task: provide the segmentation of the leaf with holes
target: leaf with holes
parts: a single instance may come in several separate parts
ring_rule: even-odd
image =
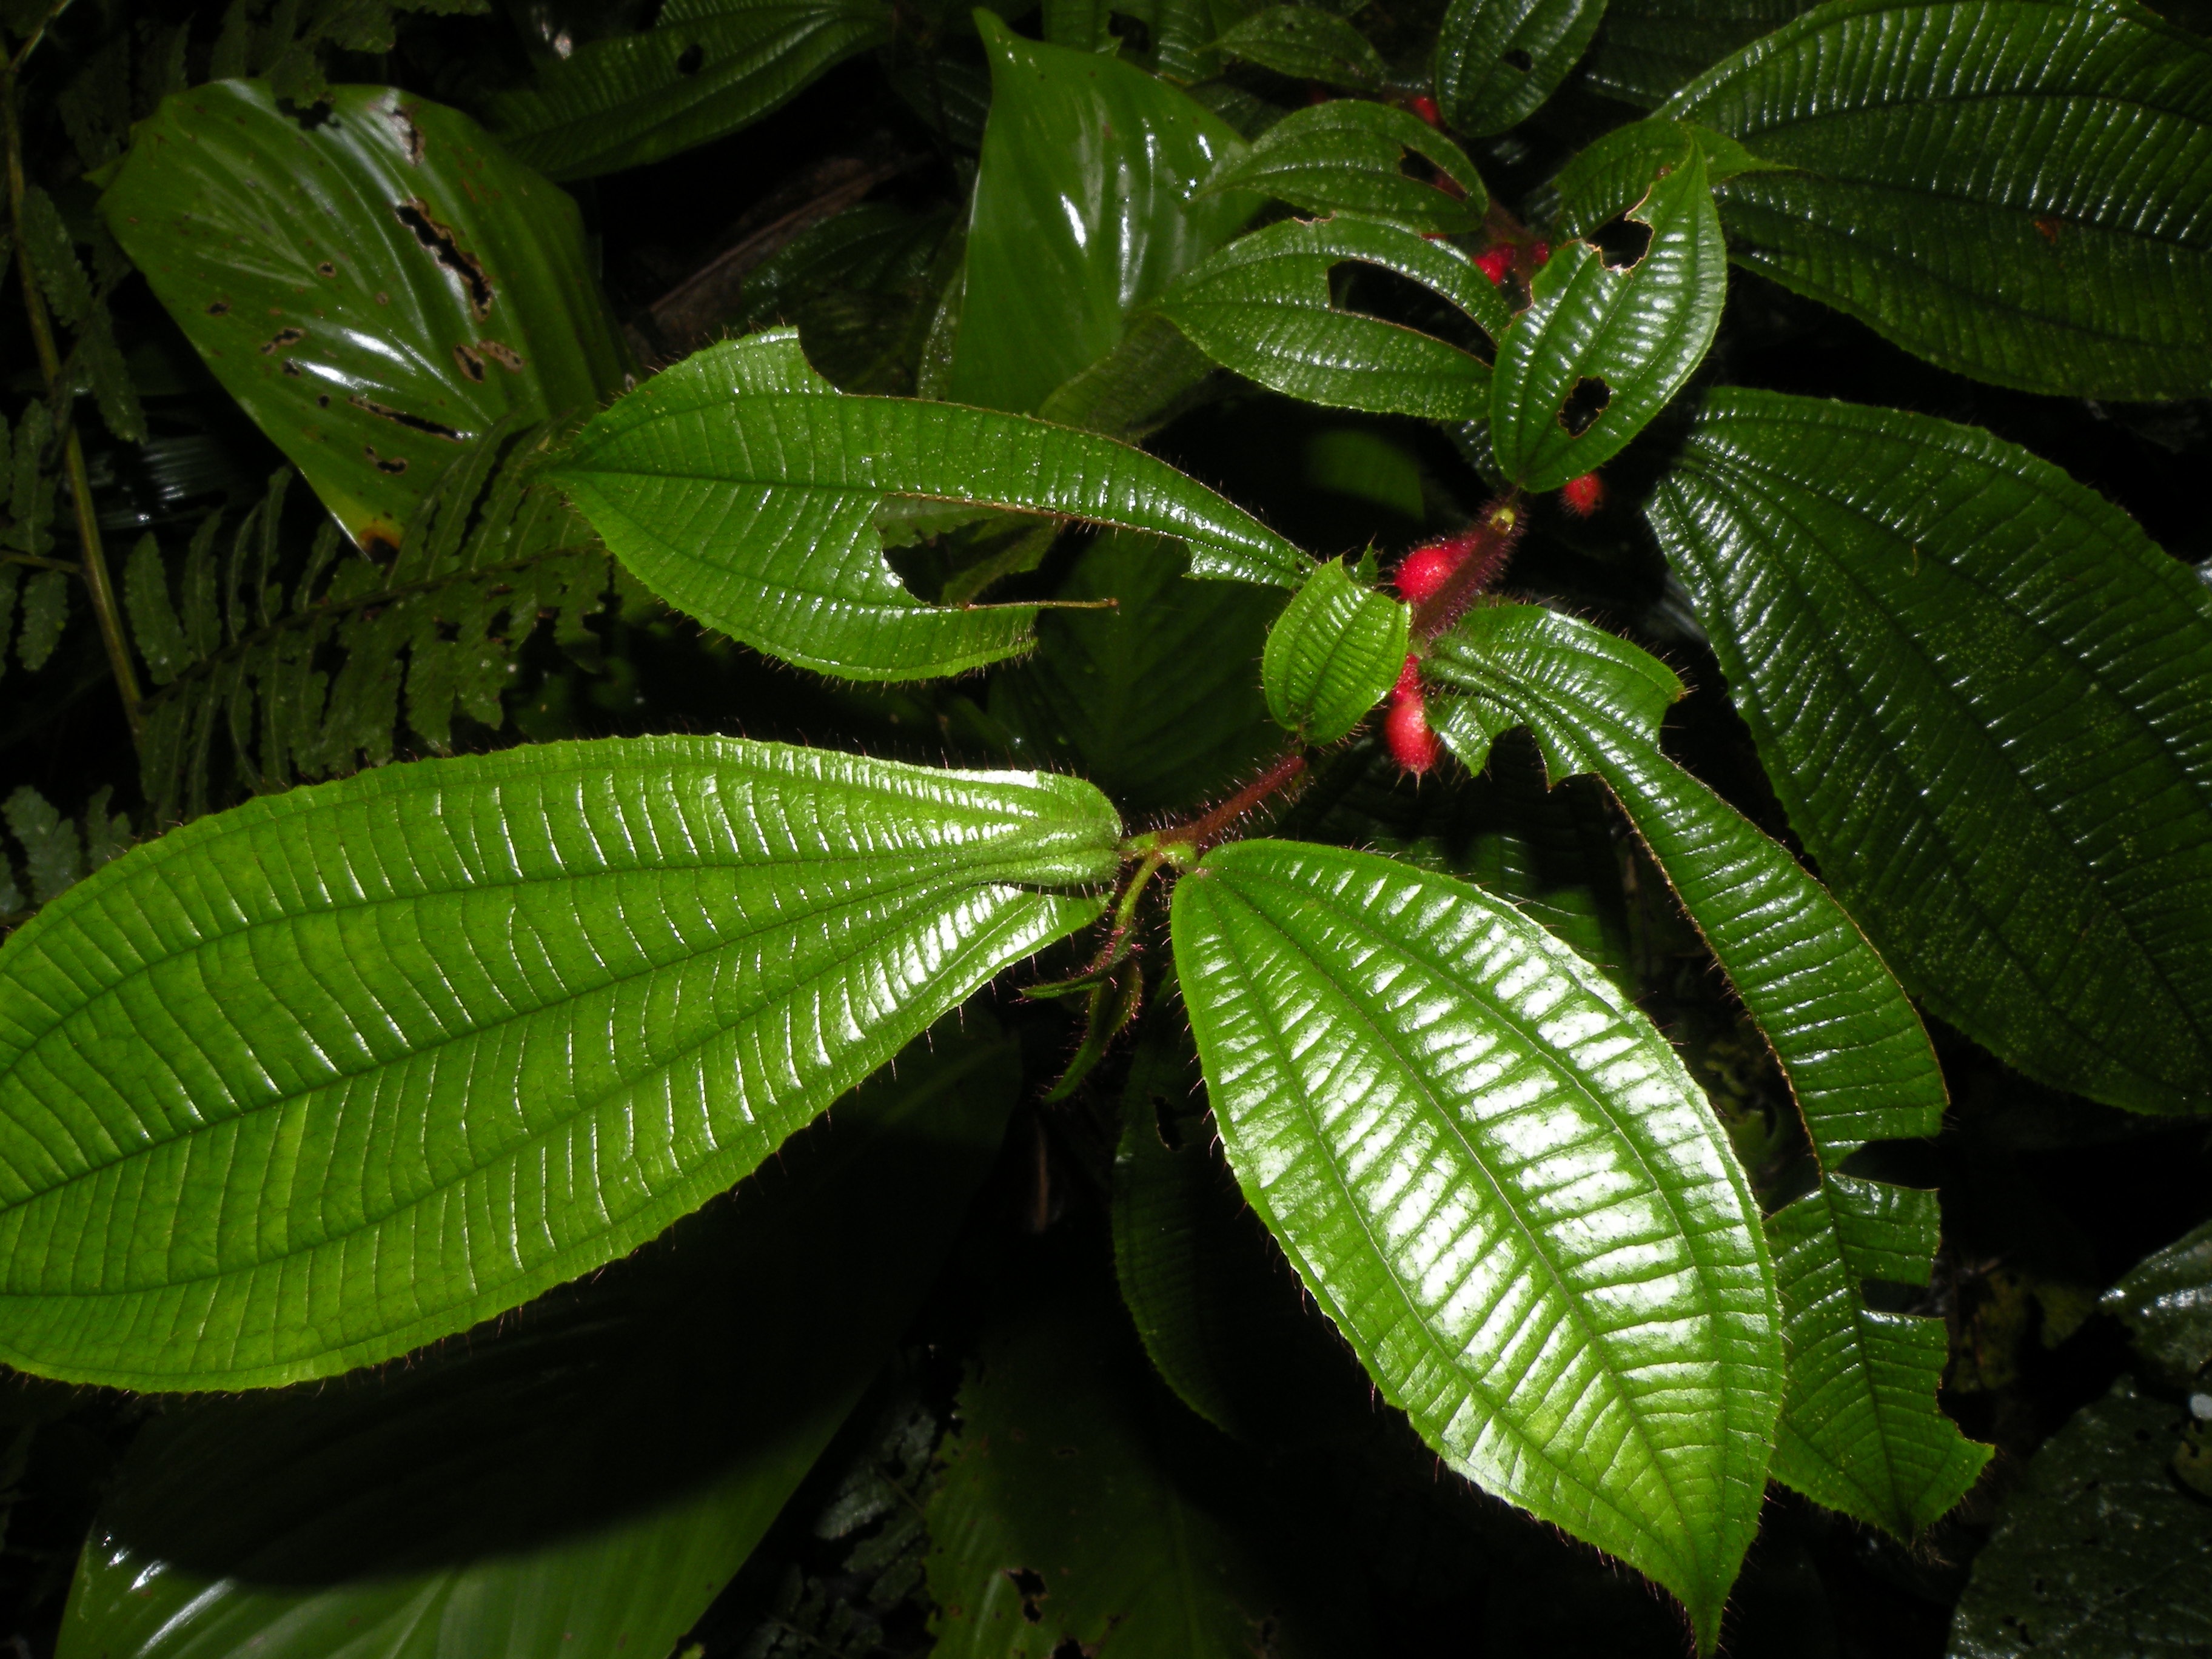
[[[1774,1281],[1749,1189],[1709,1108],[1662,1037],[1620,991],[1510,904],[1459,882],[1372,854],[1255,840],[1217,849],[1176,884],[1172,909],[1173,950],[1220,1130],[1244,1190],[1374,1380],[1455,1470],[1637,1567],[1680,1597],[1708,1650],[1757,1520],[1784,1374]]]
[[[648,738],[539,746],[387,769],[257,800],[144,845],[62,895],[0,948],[0,1356],[33,1373],[149,1389],[280,1384],[374,1362],[468,1327],[630,1250],[735,1180],[997,970],[1096,916],[1103,901],[1066,893],[1112,874],[1121,827],[1102,795],[1079,781],[1029,774],[951,773],[737,739]]]
[[[2212,386],[2212,43],[2142,9],[2054,0],[1833,0],[1719,64],[1677,93],[1660,113],[1716,129],[1785,171],[1743,176],[1718,189],[1732,258],[1792,289],[1843,310],[1940,367],[2033,392],[2131,399],[2203,397]]]
[[[1443,20],[1437,52],[1436,80],[1438,103],[1446,119],[1456,129],[1480,136],[1502,132],[1531,116],[1547,101],[1583,55],[1605,15],[1607,0],[1454,0]]]
[[[1181,275],[1231,236],[1260,205],[1260,198],[1236,191],[1193,199],[1192,190],[1242,143],[1232,127],[1182,92],[1127,63],[1024,40],[987,12],[978,16],[993,73],[993,103],[976,178],[958,329],[947,394],[953,401],[1026,413],[1122,343],[1134,317]]]
[[[1647,508],[1669,561],[1685,580],[1784,808],[1828,881],[1904,980],[1936,1013],[2032,1077],[2133,1110],[2189,1113],[2212,1108],[2212,592],[2119,512],[2048,463],[1983,432],[1920,416],[1744,390],[1711,393],[1680,457]]]
[[[1990,1450],[1966,1440],[1938,1409],[1936,1395],[1947,1346],[1941,1322],[1878,1312],[1866,1304],[1865,1280],[1925,1285],[1936,1242],[1934,1197],[1843,1176],[1843,1163],[1866,1141],[1934,1136],[1948,1096],[1932,1047],[1903,990],[1843,909],[1786,852],[1659,750],[1659,721],[1682,687],[1668,670],[1634,646],[1585,623],[1533,605],[1504,605],[1475,611],[1425,659],[1428,673],[1462,695],[1432,698],[1431,716],[1448,744],[1477,768],[1495,731],[1524,721],[1537,739],[1553,782],[1582,771],[1601,776],[1625,810],[1779,1060],[1822,1169],[1822,1186],[1770,1218],[1790,1370],[1772,1474],[1815,1499],[1909,1538],[1952,1506],[1978,1476]]]
[[[108,226],[221,382],[299,468],[350,537],[397,543],[419,501],[448,461],[504,417],[528,424],[591,405],[623,382],[626,356],[595,280],[573,200],[511,161],[459,112],[386,88],[334,88],[328,117],[307,126],[282,111],[264,82],[220,82],[173,96],[145,123],[100,207]]]
[[[1341,211],[1402,225],[1419,232],[1460,234],[1474,231],[1488,205],[1487,191],[1460,147],[1408,112],[1382,103],[1340,98],[1294,112],[1263,131],[1247,152],[1226,158],[1200,187],[1205,195],[1233,189],[1261,193],[1321,216]],[[1435,169],[1435,182],[1409,176],[1401,169],[1407,155],[1418,156]]]
[[[1410,622],[1409,606],[1362,584],[1340,562],[1330,562],[1317,568],[1270,631],[1261,668],[1271,715],[1306,744],[1326,745],[1347,735],[1392,687],[1406,661]]]
[[[1532,491],[1549,490],[1598,467],[1632,440],[1678,391],[1701,361],[1717,328],[1725,295],[1725,247],[1700,146],[1684,132],[1641,201],[1622,220],[1623,240],[1643,243],[1614,254],[1595,241],[1572,240],[1560,246],[1534,278],[1532,301],[1501,341],[1491,390],[1491,434],[1497,464],[1509,479]]]
[[[1487,331],[1503,336],[1508,319],[1503,301],[1465,253],[1401,226],[1340,216],[1320,222],[1286,221],[1241,238],[1183,278],[1160,304],[1159,312],[1217,362],[1285,395],[1326,405],[1452,421],[1476,420],[1488,410],[1491,370],[1481,360],[1447,341],[1396,323],[1338,308],[1331,300],[1329,273],[1341,263],[1368,263],[1427,285]]]
[[[494,93],[486,101],[488,125],[520,160],[557,179],[580,179],[645,165],[744,128],[779,107],[838,63],[890,40],[893,12],[880,0],[667,0],[649,29],[586,42],[539,67],[522,88]]]
[[[713,347],[662,374],[593,420],[555,474],[611,549],[652,588],[701,620],[782,659],[825,672],[866,679],[909,679],[956,673],[1024,649],[1035,606],[931,607],[908,595],[887,568],[873,515],[885,496],[917,496],[1042,512],[1186,539],[1194,574],[1296,586],[1310,562],[1244,513],[1158,459],[1112,440],[1023,416],[924,401],[839,394],[807,366],[789,329]]]
[[[748,1557],[866,1389],[922,1298],[997,1148],[1020,1075],[1016,1048],[1003,1036],[963,1036],[947,1022],[780,1152],[775,1169],[641,1255],[412,1365],[325,1389],[201,1401],[169,1413],[131,1448],[81,1558],[58,1650],[67,1659],[199,1659],[248,1651],[266,1659],[550,1653],[667,1655]]]

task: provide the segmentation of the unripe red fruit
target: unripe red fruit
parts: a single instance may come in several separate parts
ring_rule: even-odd
[[[1450,541],[1419,547],[1408,553],[1398,567],[1393,580],[1399,597],[1409,605],[1419,605],[1440,589],[1463,558],[1465,550],[1455,548]]]
[[[1534,266],[1540,267],[1547,264],[1550,257],[1551,252],[1548,242],[1538,240],[1533,246],[1531,252],[1531,259]]]
[[[1487,279],[1495,286],[1503,283],[1510,266],[1511,249],[1502,245],[1486,250],[1474,257],[1474,262]]]
[[[1424,94],[1418,94],[1408,100],[1408,107],[1420,118],[1431,127],[1440,128],[1442,124],[1439,109],[1434,100]]]
[[[1412,696],[1397,698],[1386,715],[1383,728],[1386,743],[1396,761],[1406,770],[1418,776],[1435,768],[1441,757],[1441,744],[1426,722],[1424,701],[1417,690]]]
[[[1606,498],[1606,490],[1599,474],[1595,471],[1569,480],[1559,491],[1562,504],[1577,517],[1588,518],[1603,507]]]

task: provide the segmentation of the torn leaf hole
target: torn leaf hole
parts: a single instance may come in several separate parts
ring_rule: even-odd
[[[295,326],[287,326],[279,330],[259,349],[262,355],[270,355],[306,337],[305,331]]]
[[[1587,376],[1579,379],[1560,407],[1557,419],[1570,437],[1580,437],[1601,416],[1610,401],[1611,389],[1607,383],[1597,377]]]
[[[298,378],[301,376],[303,372],[300,364],[296,359],[286,358],[282,364],[281,372],[288,377]]]
[[[1502,64],[1523,74],[1528,73],[1533,68],[1533,58],[1527,51],[1515,47],[1502,53],[1499,58]]]
[[[474,382],[482,383],[485,378],[485,368],[482,358],[465,345],[456,345],[453,349],[453,356],[462,373]]]
[[[1185,1142],[1182,1122],[1174,1111],[1174,1103],[1166,1097],[1155,1095],[1152,1100],[1156,1131],[1162,1146],[1170,1152],[1182,1151]]]
[[[327,278],[337,276],[337,266],[333,261],[322,261],[316,267],[319,275]]]
[[[410,429],[456,442],[464,441],[464,434],[456,428],[382,404],[356,393],[349,400],[354,405],[381,418],[387,419]]]
[[[1046,1582],[1042,1576],[1032,1569],[1023,1567],[1005,1569],[1005,1575],[1014,1586],[1021,1598],[1023,1618],[1030,1624],[1042,1624],[1043,1614],[1040,1604],[1048,1594]]]
[[[1593,231],[1585,240],[1596,248],[1606,268],[1620,272],[1635,268],[1646,255],[1654,234],[1650,225],[1620,215]]]
[[[206,314],[214,317],[221,317],[228,314],[230,309],[229,302],[226,300],[217,299],[208,305],[205,308]]]
[[[397,475],[406,471],[410,464],[406,458],[393,456],[380,456],[373,446],[364,445],[364,454],[379,471],[392,475]]]
[[[460,246],[453,232],[434,219],[421,199],[411,199],[394,205],[395,217],[412,232],[423,247],[460,283],[474,315],[480,320],[489,314],[495,294],[480,260]]]
[[[678,74],[686,76],[696,76],[703,66],[705,59],[704,46],[695,42],[687,46],[677,59],[676,68]]]
[[[331,399],[328,393],[318,394],[316,400],[318,407],[326,410],[330,406]]]
[[[419,165],[425,151],[425,137],[412,119],[410,108],[404,106],[396,106],[383,112],[385,118],[398,137],[410,164]]]

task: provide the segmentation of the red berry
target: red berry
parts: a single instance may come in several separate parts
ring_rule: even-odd
[[[1421,696],[1419,678],[1419,657],[1409,652],[1404,661],[1400,675],[1390,694],[1394,700],[1403,700],[1410,697],[1418,701]]]
[[[1548,242],[1540,240],[1535,242],[1530,251],[1532,265],[1540,267],[1547,263],[1551,252]]]
[[[1605,505],[1606,490],[1599,474],[1594,471],[1569,480],[1559,490],[1560,498],[1565,508],[1577,517],[1589,518]]]
[[[1404,769],[1419,776],[1435,768],[1441,757],[1441,744],[1427,723],[1423,699],[1417,688],[1409,696],[1394,694],[1395,701],[1384,720],[1384,737],[1393,756]]]
[[[1426,124],[1435,128],[1440,128],[1442,125],[1439,109],[1434,100],[1424,94],[1418,94],[1408,100],[1408,107]]]
[[[1510,266],[1512,252],[1509,246],[1501,245],[1488,249],[1475,256],[1474,263],[1493,286],[1503,283]]]
[[[1463,554],[1447,541],[1415,549],[1403,558],[1394,576],[1395,585],[1401,599],[1411,605],[1419,605],[1440,589],[1459,563]]]

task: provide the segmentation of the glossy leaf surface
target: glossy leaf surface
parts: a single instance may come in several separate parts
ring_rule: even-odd
[[[1465,254],[1400,226],[1338,216],[1321,222],[1286,221],[1241,238],[1186,276],[1162,302],[1159,311],[1214,361],[1278,392],[1330,406],[1461,422],[1480,417],[1490,407],[1491,369],[1478,358],[1444,340],[1392,322],[1339,308],[1332,302],[1329,274],[1340,263],[1365,263],[1397,272],[1432,289],[1486,330],[1503,335],[1507,319],[1503,301]]]
[[[2136,1348],[2170,1382],[2191,1384],[2212,1360],[2212,1224],[2208,1224],[2139,1261],[2101,1297],[2101,1305],[2129,1327]]]
[[[1705,70],[1810,9],[1810,0],[1610,0],[1584,72],[1594,89],[1644,108],[1656,107]]]
[[[1049,611],[1039,621],[1040,651],[994,678],[989,708],[1022,742],[1024,758],[1073,769],[1108,793],[1131,816],[1191,806],[1234,785],[1276,745],[1261,685],[1261,659],[1268,626],[1280,610],[1280,592],[1240,584],[1192,581],[1183,575],[1183,554],[1174,544],[1127,532],[1109,532],[1084,551],[1057,597],[1084,605],[1112,599],[1112,608]]]
[[[777,330],[710,348],[657,377],[587,425],[555,477],[623,562],[659,593],[707,623],[781,659],[824,672],[868,679],[908,679],[959,672],[1024,648],[1034,606],[933,608],[910,596],[886,566],[873,515],[886,496],[912,496],[1044,512],[1186,538],[1195,574],[1295,586],[1308,561],[1256,520],[1164,463],[1115,441],[1022,416],[925,401],[839,394],[805,364],[793,330]]]
[[[555,744],[386,769],[203,818],[117,860],[46,908],[0,947],[0,1352],[24,1370],[142,1389],[241,1388],[332,1374],[459,1331],[634,1248],[734,1181],[995,971],[1096,915],[1101,901],[1037,890],[1097,883],[1114,870],[1119,825],[1103,796],[1072,778],[939,771],[741,740],[655,738]]]
[[[1909,1538],[1950,1507],[1978,1476],[1990,1449],[1966,1440],[1936,1403],[1947,1344],[1941,1322],[1876,1312],[1865,1301],[1866,1280],[1926,1284],[1936,1242],[1934,1195],[1853,1180],[1838,1173],[1844,1159],[1867,1140],[1930,1137],[1939,1130],[1947,1093],[1929,1038],[1896,981],[1837,902],[1780,847],[1659,750],[1659,720],[1680,687],[1669,671],[1632,645],[1577,621],[1534,606],[1503,605],[1475,611],[1428,658],[1431,672],[1493,707],[1485,714],[1444,705],[1433,715],[1448,742],[1477,764],[1468,726],[1528,721],[1554,780],[1586,770],[1601,776],[1625,809],[1780,1062],[1823,1170],[1822,1186],[1769,1218],[1790,1371],[1772,1474],[1815,1499]]]
[[[1684,1600],[1708,1648],[1757,1520],[1784,1368],[1773,1280],[1747,1183],[1708,1108],[1666,1042],[1618,989],[1510,905],[1462,883],[1368,854],[1255,840],[1219,848],[1177,884],[1172,905],[1175,957],[1221,1132],[1244,1190],[1379,1387],[1456,1470],[1644,1571]]]
[[[172,96],[145,125],[100,204],[107,225],[216,377],[301,471],[349,536],[396,544],[416,505],[449,462],[503,418],[527,425],[591,404],[622,384],[627,357],[597,285],[573,199],[510,160],[459,112],[384,88],[334,88],[329,118],[308,127],[280,110],[265,82],[224,81]]]
[[[1388,80],[1389,68],[1375,48],[1352,24],[1331,11],[1302,4],[1281,4],[1257,10],[1224,33],[1217,44],[1224,56],[1242,59],[1287,76],[1354,88],[1377,88]]]
[[[1362,584],[1339,562],[1321,565],[1282,614],[1269,634],[1263,661],[1263,681],[1272,716],[1307,744],[1324,746],[1347,735],[1395,684],[1406,658],[1411,616],[1407,605]]]
[[[1401,224],[1421,233],[1467,234],[1477,228],[1487,204],[1487,193],[1474,167],[1456,144],[1406,110],[1372,101],[1339,99],[1293,112],[1263,131],[1248,152],[1227,158],[1202,186],[1206,194],[1235,188],[1263,194],[1320,216],[1342,211]],[[1401,167],[1409,153],[1431,163],[1456,190],[1407,175]]]
[[[667,0],[648,30],[584,43],[538,67],[528,84],[494,94],[486,102],[489,125],[518,158],[556,179],[579,179],[647,164],[743,128],[774,111],[836,64],[890,39],[892,10],[878,0]]]
[[[1508,477],[1531,491],[1549,490],[1603,464],[1627,443],[1674,394],[1701,361],[1717,331],[1725,295],[1725,247],[1700,149],[1686,133],[1667,168],[1627,217],[1650,230],[1648,246],[1632,264],[1617,267],[1592,241],[1573,240],[1561,245],[1534,278],[1532,302],[1502,339],[1491,387],[1491,434],[1496,462]]]
[[[1127,63],[1019,38],[988,14],[979,20],[993,68],[993,101],[977,176],[966,262],[966,286],[947,396],[957,403],[1025,412],[1121,343],[1134,314],[1232,234],[1260,205],[1259,198],[1235,191],[1193,198],[1194,188],[1243,143],[1227,123],[1174,88]]]
[[[2212,1642],[2212,1507],[2179,1486],[2169,1468],[2187,1413],[2140,1390],[2124,1376],[2106,1397],[2086,1407],[2034,1454],[1981,1554],[1954,1614],[1949,1659],[2016,1659],[2055,1652],[2074,1659],[2180,1659]]]
[[[687,1222],[665,1243],[422,1363],[326,1390],[204,1402],[168,1414],[136,1446],[80,1564],[59,1645],[67,1659],[538,1659],[547,1653],[667,1655],[750,1553],[860,1395],[927,1291],[975,1185],[990,1165],[1018,1079],[1018,1055],[1003,1037],[965,1037],[947,1025],[793,1142],[730,1204]]]
[[[1844,311],[1936,365],[2025,391],[2132,399],[2204,396],[2212,382],[2212,44],[2139,8],[2038,0],[1832,0],[1683,87],[1660,113],[1714,128],[1792,172],[1747,175],[1720,187],[1732,258],[1796,290]]]
[[[2031,1076],[2134,1110],[2188,1111],[2212,1102],[2212,593],[2117,510],[2047,463],[1982,432],[1920,416],[1750,392],[1716,392],[1648,510],[1669,559],[1686,582],[1790,822],[1839,896],[1908,985],[1939,1014]]]
[[[1606,0],[1454,0],[1443,20],[1437,52],[1436,81],[1438,104],[1450,125],[1477,136],[1502,132],[1531,116],[1550,97],[1583,55],[1606,13]]]

